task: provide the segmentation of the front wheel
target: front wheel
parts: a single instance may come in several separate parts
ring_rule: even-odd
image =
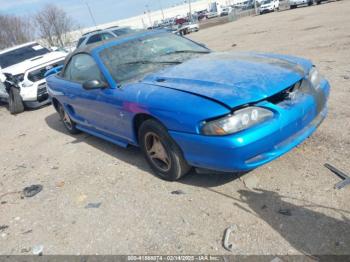
[[[22,99],[20,95],[20,90],[14,87],[11,87],[9,91],[9,98],[8,103],[9,101],[9,110],[11,114],[15,114],[22,113],[24,110],[24,105]]]
[[[64,125],[67,130],[70,134],[77,134],[81,131],[76,128],[76,124],[72,121],[67,112],[66,112],[61,104],[58,105],[58,110],[57,110]]]
[[[140,146],[146,160],[156,175],[164,180],[173,181],[179,180],[182,177],[190,170],[190,167],[185,160],[180,149],[169,135],[166,129],[158,122],[152,119],[144,121],[139,129],[139,134],[138,134]]]

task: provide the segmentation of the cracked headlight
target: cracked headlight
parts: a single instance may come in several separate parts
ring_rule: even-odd
[[[321,76],[319,72],[316,68],[317,67],[314,67],[310,70],[309,75],[309,80],[312,85],[314,88],[318,88],[321,82],[322,77]]]
[[[216,120],[205,122],[202,128],[202,133],[206,135],[214,135],[218,136],[231,134],[249,128],[265,121],[273,117],[273,112],[269,110],[259,107],[247,107],[236,111],[232,114]]]

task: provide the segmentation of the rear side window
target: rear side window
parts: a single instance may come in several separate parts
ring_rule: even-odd
[[[114,37],[112,34],[108,33],[101,33],[101,37],[102,41],[105,40],[107,40]]]
[[[94,35],[93,35],[88,39],[87,44],[91,44],[94,43],[101,41],[102,41],[101,34],[96,34]]]
[[[99,69],[93,58],[90,55],[86,54],[78,54],[74,56],[73,56],[70,61],[65,70],[63,77],[64,78],[70,81],[81,83],[83,83],[86,81],[93,80],[97,80],[104,81],[102,74]]]
[[[86,37],[81,37],[83,38],[80,38],[77,44],[77,48],[85,41]]]

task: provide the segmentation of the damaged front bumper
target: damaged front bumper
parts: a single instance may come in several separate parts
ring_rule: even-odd
[[[50,101],[46,86],[46,82],[45,79],[44,79],[34,83],[32,86],[28,87],[21,87],[21,90],[20,94],[24,103],[26,107],[33,108],[37,108],[50,103]]]
[[[196,134],[191,134],[173,131],[169,132],[172,137],[182,149],[185,158],[190,165],[201,168],[226,172],[234,172],[247,171],[253,169],[271,161],[281,156],[301,143],[313,133],[322,122],[327,114],[327,107],[326,103],[329,95],[330,86],[326,80],[323,79],[318,89],[311,92],[300,92],[291,100],[282,101],[275,103],[268,101],[262,101],[256,105],[267,108],[275,113],[275,117],[269,121],[240,132],[231,135],[223,136],[207,136]]]

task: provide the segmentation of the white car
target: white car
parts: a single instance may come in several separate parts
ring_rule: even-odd
[[[113,38],[116,38],[123,35],[130,34],[134,32],[137,32],[139,30],[132,29],[129,27],[120,27],[116,26],[118,27],[113,27],[102,30],[97,30],[93,31],[83,34],[81,38],[79,39],[77,44],[77,48],[85,46],[94,43],[106,40]]]
[[[18,82],[20,99],[16,99],[16,102],[20,101],[19,109],[24,107],[35,108],[50,103],[49,97],[46,88],[45,73],[52,68],[58,66],[63,65],[67,53],[59,51],[52,52],[35,42],[25,44],[0,51],[0,66],[2,73],[14,75]],[[6,90],[0,90],[0,99],[10,103],[12,102],[13,96],[9,96]],[[4,85],[0,85],[0,89],[4,89]]]
[[[174,32],[179,34],[181,35],[185,35],[193,32],[198,32],[199,30],[199,25],[196,23],[185,23],[181,25],[180,25],[178,29]]]
[[[275,10],[279,10],[279,0],[266,0],[262,2],[260,7],[259,8],[259,13],[262,14],[270,12],[274,12]]]
[[[313,0],[289,0],[289,3],[290,9],[293,9],[297,7],[298,6],[308,4],[306,5],[311,6],[313,4]]]

